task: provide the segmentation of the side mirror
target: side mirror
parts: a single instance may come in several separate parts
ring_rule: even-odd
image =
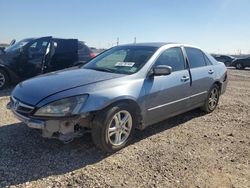
[[[14,39],[10,42],[9,46],[11,46],[15,44],[16,42],[16,40]]]
[[[171,74],[172,70],[172,67],[165,65],[159,65],[153,68],[153,75],[156,76],[160,76],[167,75]]]

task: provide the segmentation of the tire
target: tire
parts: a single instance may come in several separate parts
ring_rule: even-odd
[[[0,69],[0,90],[7,86],[8,85],[10,80],[9,81],[9,76],[7,74],[4,70]]]
[[[220,87],[216,84],[214,84],[210,90],[209,89],[208,95],[203,107],[201,108],[204,112],[209,113],[213,112],[216,108],[219,101],[220,93]]]
[[[236,63],[235,68],[236,66],[236,69],[240,70],[244,69],[243,65],[240,63]]]
[[[132,140],[136,124],[138,123],[138,119],[136,115],[136,112],[132,106],[125,103],[120,103],[99,112],[94,119],[92,129],[92,139],[94,143],[97,147],[105,152],[112,153],[117,151],[123,148],[124,147]],[[119,121],[119,119],[123,120],[124,119],[129,120],[125,122],[127,123],[121,123],[126,121]],[[119,117],[118,119],[119,115],[120,113],[120,119]],[[119,138],[121,139],[116,139]]]

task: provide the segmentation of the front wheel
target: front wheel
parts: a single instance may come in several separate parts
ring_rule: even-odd
[[[93,141],[97,147],[106,152],[114,152],[119,150],[126,146],[131,140],[133,136],[134,130],[135,124],[136,126],[137,119],[133,108],[131,108],[128,104],[122,103],[111,107],[98,113],[95,118],[93,123],[92,132],[92,137]]]
[[[9,78],[5,71],[4,71],[0,69],[0,89],[4,88],[5,87],[9,84]]]
[[[216,84],[214,85],[213,85],[211,89],[210,89],[206,100],[203,107],[202,106],[202,110],[208,113],[210,113],[216,109],[214,108],[216,108],[219,101],[220,94],[220,90],[218,85]]]

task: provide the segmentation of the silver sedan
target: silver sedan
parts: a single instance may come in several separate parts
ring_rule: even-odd
[[[18,118],[32,128],[41,129],[43,137],[52,138],[57,138],[65,142],[68,142],[86,132],[91,132],[94,143],[100,148],[107,152],[113,152],[119,150],[129,143],[132,138],[135,129],[144,129],[148,126],[156,123],[168,118],[196,108],[200,108],[208,113],[213,112],[218,103],[220,95],[224,93],[228,82],[227,74],[227,70],[224,64],[216,61],[214,58],[199,48],[190,45],[167,43],[142,43],[118,46],[110,49],[99,55],[82,67],[63,71],[55,72],[37,77],[23,82],[17,85],[13,91],[11,96],[11,100],[8,106]]]

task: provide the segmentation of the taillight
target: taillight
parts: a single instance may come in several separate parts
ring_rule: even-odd
[[[95,57],[95,54],[94,53],[90,53],[90,57],[93,58]]]

